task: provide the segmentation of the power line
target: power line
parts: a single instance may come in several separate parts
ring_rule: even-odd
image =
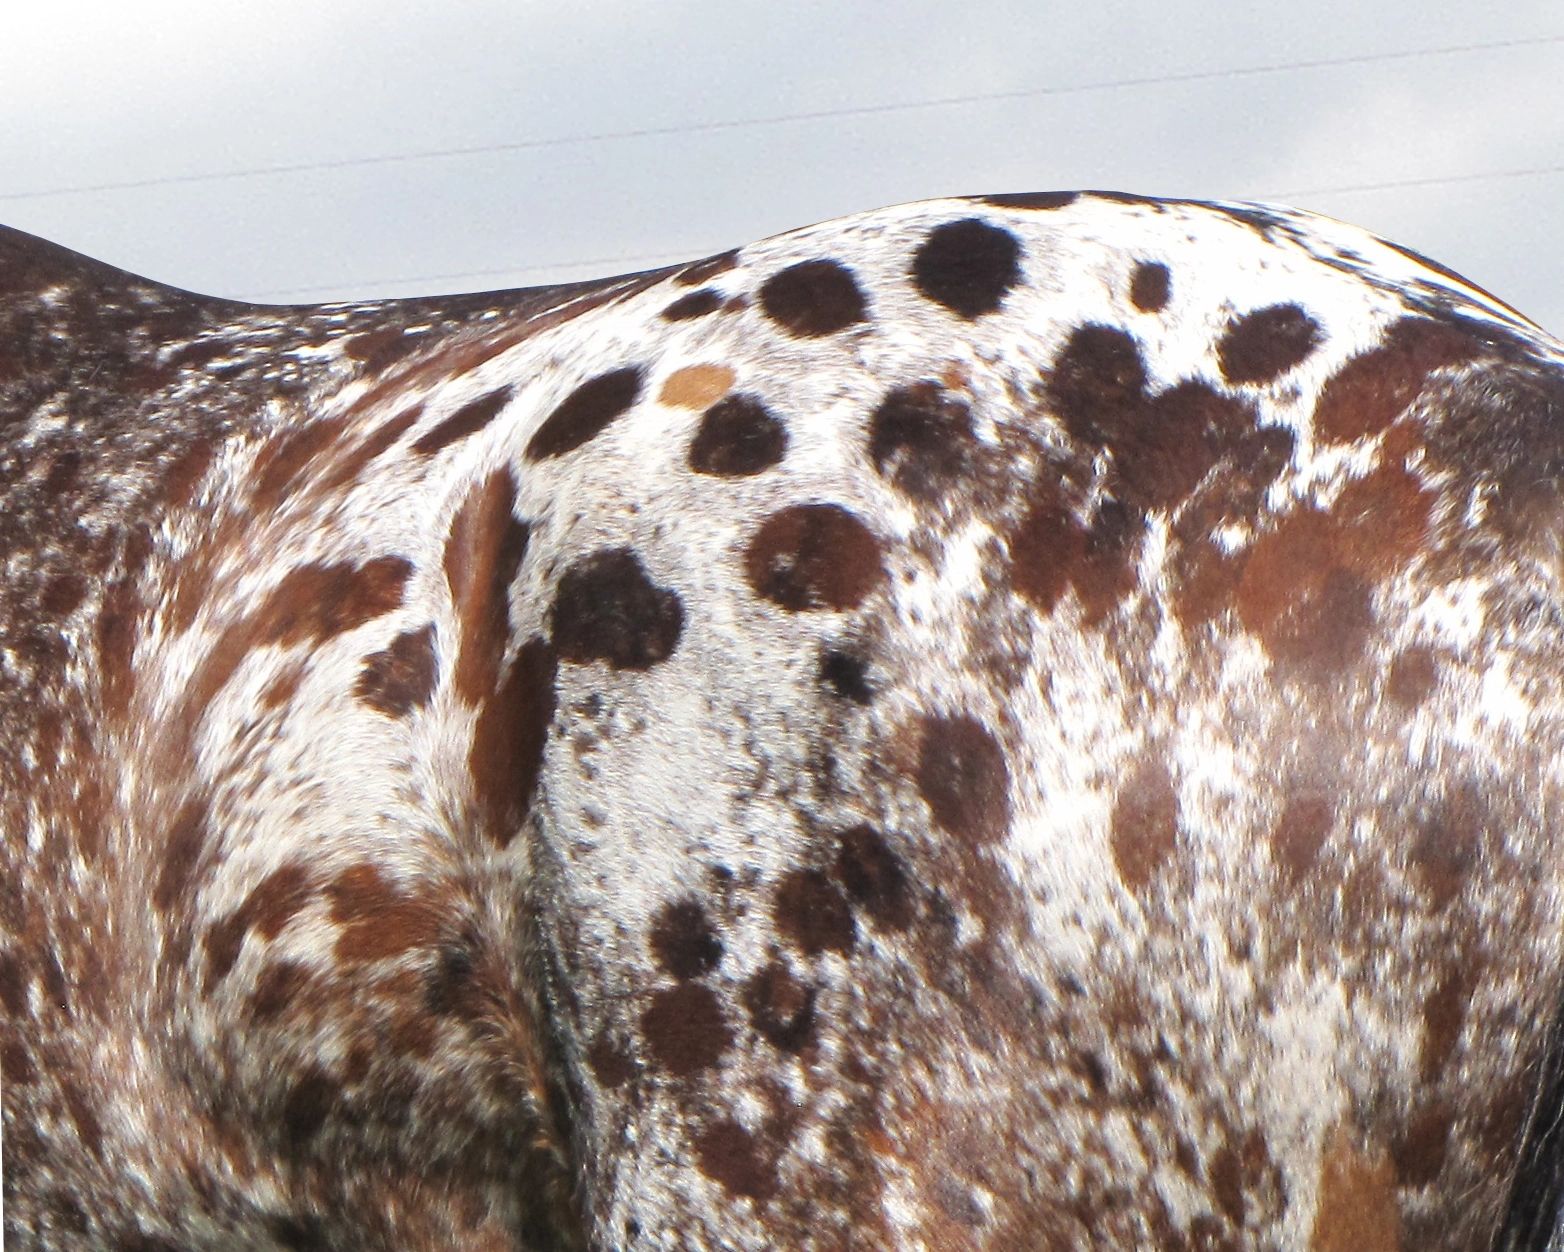
[[[506,275],[527,275],[598,266],[669,263],[697,258],[720,250],[720,246],[698,245],[688,249],[653,253],[626,253],[539,265],[498,267],[431,274],[342,280],[335,283],[252,292],[236,298],[248,300],[262,300],[386,284],[407,284]],[[1564,173],[1564,164],[1508,170],[1443,176],[1433,176],[1264,192],[1246,198],[1261,200],[1297,200],[1305,197],[1365,193],[1419,187],[1468,183]]]
[[[177,175],[0,193],[0,201],[7,201],[334,170],[688,134],[707,133],[833,119],[874,116],[1021,99],[1057,97],[1096,92],[1260,76],[1289,72],[1392,62],[1564,43],[1563,34],[1448,45],[1432,48],[1288,61],[1262,65],[1103,80],[1075,85],[1039,87],[941,97],[904,102],[813,110],[750,118],[587,133],[483,145],[422,150],[405,153],[253,167],[220,172]]]

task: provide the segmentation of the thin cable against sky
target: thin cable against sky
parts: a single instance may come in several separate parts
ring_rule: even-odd
[[[705,133],[852,117],[864,117],[1021,99],[1051,97],[1401,61],[1564,43],[1563,34],[1408,50],[1290,61],[1264,65],[1103,80],[1080,84],[1016,89],[874,105],[849,106],[742,119],[669,125],[402,153],[297,163],[0,193],[0,202],[147,188],[166,185],[211,182],[443,159],[686,134]]]

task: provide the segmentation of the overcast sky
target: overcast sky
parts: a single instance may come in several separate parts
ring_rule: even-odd
[[[1515,0],[1501,7],[1426,0],[1302,0],[1287,6],[1136,0],[1060,4],[1047,0],[561,3],[273,0],[265,6],[162,0],[7,5],[0,37],[0,220],[149,276],[191,289],[252,299],[318,300],[530,285],[650,267],[855,210],[936,194],[1091,187],[1214,198],[1279,198],[1356,222],[1451,264],[1557,332],[1564,330],[1564,12],[1555,0]]]

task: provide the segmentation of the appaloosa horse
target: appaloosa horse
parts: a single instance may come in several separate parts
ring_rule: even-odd
[[[11,1250],[1307,1249],[1325,1252],[1559,1248],[1564,879],[1564,346],[1462,278],[1357,230],[1291,210],[1081,193],[933,201],[824,224],[682,267],[595,283],[447,298],[271,309],[194,296],[138,279],[17,233],[0,233],[0,998],[3,1009],[5,1228]]]

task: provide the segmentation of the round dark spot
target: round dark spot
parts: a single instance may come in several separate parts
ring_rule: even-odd
[[[651,927],[651,945],[659,962],[667,972],[680,979],[696,978],[716,968],[722,956],[723,948],[701,906],[692,899],[667,904],[659,912]]]
[[[1159,312],[1167,304],[1170,294],[1170,272],[1165,264],[1150,262],[1140,262],[1136,267],[1131,278],[1130,297],[1135,307],[1144,312]]]
[[[1020,244],[1011,232],[976,218],[943,224],[932,231],[915,255],[911,274],[920,293],[969,320],[996,310],[1019,277]]]
[[[985,203],[998,207],[1038,210],[1054,210],[1067,207],[1078,199],[1079,193],[1072,191],[1056,192],[1004,193],[982,197]]]
[[[716,1064],[733,1042],[732,1032],[724,1017],[716,994],[703,983],[686,982],[657,993],[640,1021],[651,1059],[675,1077],[687,1077]]]
[[[1048,397],[1072,436],[1097,445],[1113,442],[1127,421],[1134,422],[1141,412],[1146,370],[1137,341],[1121,328],[1089,323],[1076,329],[1056,360],[1047,382]]]
[[[970,408],[933,383],[921,383],[891,391],[871,416],[869,451],[877,469],[910,496],[932,501],[967,469],[973,437]]]
[[[1297,304],[1271,306],[1249,313],[1232,324],[1216,348],[1223,377],[1231,383],[1256,383],[1270,381],[1303,361],[1321,340],[1320,326]]]
[[[639,396],[643,376],[640,367],[625,367],[603,374],[580,385],[548,416],[533,435],[526,448],[527,457],[534,461],[555,457],[574,450],[592,439],[631,407]]]
[[[920,757],[916,775],[917,786],[936,823],[946,831],[975,843],[992,843],[1006,832],[1010,815],[1008,767],[1003,752],[990,732],[974,718],[961,715],[949,717],[929,716],[924,719]]]
[[[913,920],[913,904],[908,876],[902,862],[888,846],[880,832],[866,825],[860,825],[843,832],[835,872],[853,902],[864,909],[878,924],[890,929],[903,929]]]
[[[341,1094],[338,1082],[322,1069],[311,1066],[301,1077],[288,1094],[282,1110],[282,1126],[285,1143],[295,1151],[306,1148],[324,1126],[336,1107]]]
[[[861,705],[867,705],[873,700],[874,691],[867,679],[867,662],[859,657],[832,648],[823,655],[820,667],[820,678],[835,695]]]
[[[769,1159],[750,1132],[734,1121],[724,1120],[702,1129],[695,1137],[694,1144],[702,1172],[732,1195],[759,1201],[767,1199],[775,1193],[778,1183],[775,1162]]]
[[[634,1076],[634,1065],[632,1059],[623,1047],[604,1034],[598,1037],[588,1049],[587,1058],[594,1075],[602,1086],[611,1089],[621,1086]]]
[[[689,451],[690,467],[700,473],[723,476],[741,476],[755,474],[780,462],[786,450],[787,436],[784,426],[757,398],[745,394],[734,394],[726,397],[707,409]]]
[[[723,299],[720,293],[710,288],[703,288],[680,297],[663,310],[662,317],[669,321],[687,320],[706,315],[720,307]]]
[[[815,990],[802,984],[780,963],[771,963],[760,970],[745,984],[744,999],[751,1024],[760,1035],[780,1050],[796,1054],[812,1040],[815,1026]]]
[[[864,319],[866,302],[851,272],[839,262],[827,258],[793,264],[769,278],[758,292],[765,314],[794,336],[813,337],[831,334]]]
[[[817,504],[788,507],[767,518],[744,553],[748,582],[759,595],[791,611],[827,608],[841,610],[858,606],[884,577],[880,542],[855,514],[836,504]]]
[[[811,956],[829,950],[845,953],[851,949],[856,939],[856,927],[848,903],[840,890],[823,872],[816,870],[796,870],[785,876],[778,885],[774,902],[774,914],[779,930]]]
[[[1328,798],[1317,794],[1300,794],[1289,798],[1271,835],[1272,851],[1278,869],[1289,887],[1295,890],[1305,883],[1329,834],[1335,816]]]
[[[681,637],[684,618],[681,600],[674,591],[654,585],[636,555],[627,548],[602,550],[573,564],[561,578],[550,617],[553,642],[560,658],[579,663],[605,661],[614,668],[644,670],[669,658]]]

